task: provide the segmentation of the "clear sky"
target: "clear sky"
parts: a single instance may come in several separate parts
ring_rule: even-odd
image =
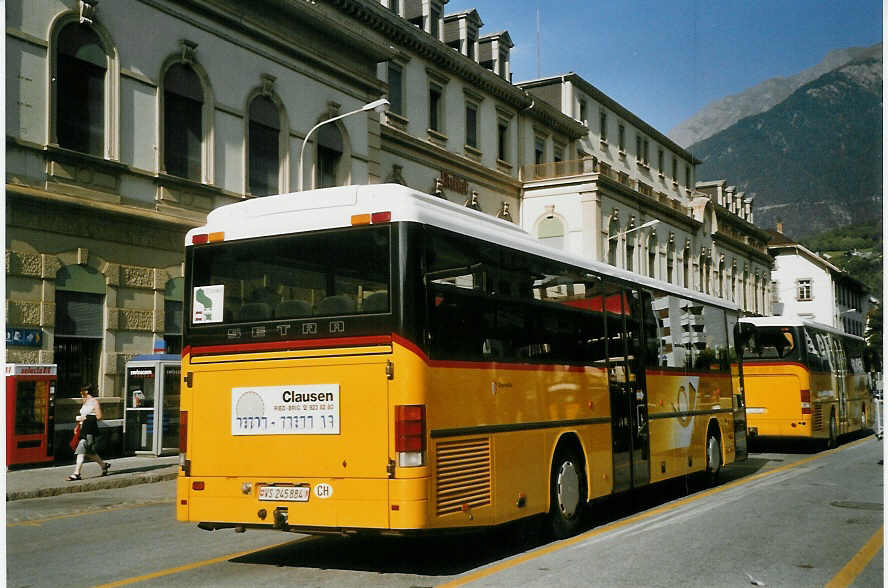
[[[537,9],[540,15],[540,48],[539,73],[544,77],[573,71],[665,134],[711,102],[742,91],[770,78],[790,76],[820,62],[830,50],[858,46],[869,46],[882,41],[882,2],[875,0],[567,0],[452,0],[444,6],[445,14],[475,8],[484,23],[481,35],[506,30],[516,45],[511,54],[513,82],[538,78]]]

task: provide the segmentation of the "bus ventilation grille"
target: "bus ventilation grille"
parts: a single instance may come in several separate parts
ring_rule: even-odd
[[[488,437],[454,441],[438,442],[436,452],[437,484],[436,491],[437,515],[441,516],[461,511],[466,505],[473,508],[491,504],[491,474],[490,441]]]
[[[812,418],[812,431],[818,431],[823,430],[823,414],[822,405],[818,404],[814,406]]]

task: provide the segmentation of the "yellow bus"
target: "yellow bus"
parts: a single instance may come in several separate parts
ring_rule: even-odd
[[[864,339],[848,334],[829,326],[804,319],[778,316],[741,319],[742,340],[740,353],[747,406],[748,429],[750,437],[819,439],[828,447],[834,447],[840,435],[871,428],[872,400],[864,367]]]
[[[181,465],[177,487],[177,518],[209,530],[259,528],[311,533],[407,533],[487,527],[545,514],[552,533],[560,538],[576,532],[588,503],[674,477],[697,473],[715,477],[722,466],[746,455],[746,434],[742,395],[730,368],[736,306],[547,247],[511,223],[401,186],[373,184],[259,198],[219,208],[186,236],[186,294],[180,432]]]

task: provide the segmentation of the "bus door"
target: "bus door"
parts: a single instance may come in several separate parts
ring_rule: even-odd
[[[835,390],[838,401],[838,431],[840,434],[848,430],[848,418],[847,411],[848,405],[846,393],[845,361],[838,342],[835,337],[830,334],[824,336],[828,338],[832,359],[832,376],[835,383]]]
[[[627,290],[624,304],[628,302],[629,311],[624,313],[624,323],[626,331],[625,341],[628,345],[626,361],[631,384],[630,392],[632,411],[632,433],[633,455],[632,461],[633,479],[633,486],[637,487],[648,484],[650,480],[650,452],[649,448],[650,432],[648,417],[648,407],[645,372],[645,334],[643,324],[644,310],[651,311],[651,298],[648,292],[633,289]]]
[[[636,340],[640,332],[639,313],[632,314],[633,305],[628,297],[637,297],[638,292],[612,288],[605,295],[605,313],[607,318],[608,360],[608,370],[611,407],[614,478],[614,491],[619,492],[647,483],[649,479],[649,460],[646,392],[644,384],[644,371],[639,368],[639,357]]]

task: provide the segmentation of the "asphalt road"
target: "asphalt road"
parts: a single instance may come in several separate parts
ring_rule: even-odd
[[[544,543],[534,538],[532,525],[515,526],[483,534],[415,539],[318,537],[254,531],[236,535],[232,530],[208,532],[175,521],[173,481],[7,503],[7,580],[10,587],[122,585],[133,583],[160,586],[435,586],[443,584],[481,586],[822,586],[834,579],[852,581],[854,586],[882,586],[883,570],[881,532],[883,521],[882,445],[872,437],[848,441],[837,450],[819,453],[792,447],[767,448],[723,472],[721,484],[713,489],[682,480],[594,506],[586,532],[564,542]]]

